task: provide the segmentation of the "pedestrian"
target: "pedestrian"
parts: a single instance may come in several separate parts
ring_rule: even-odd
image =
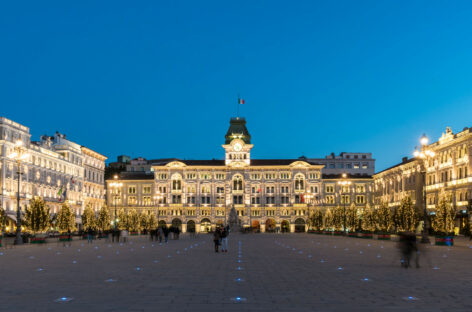
[[[93,239],[93,233],[91,228],[89,227],[87,232],[87,236],[88,244],[91,244]]]
[[[401,254],[401,266],[405,268],[409,268],[413,253],[415,256],[415,260],[416,268],[419,268],[419,252],[416,241],[416,234],[409,232],[401,232],[400,237],[399,247]]]
[[[169,230],[166,225],[164,228],[163,226],[163,233],[164,235],[166,245],[168,242]]]
[[[221,251],[223,252],[227,252],[227,240],[229,233],[229,227],[226,227],[222,229],[221,234]]]
[[[157,235],[160,245],[162,242],[162,236],[163,232],[162,234],[162,229],[161,227],[157,227]]]
[[[221,232],[219,228],[216,228],[214,232],[214,237],[213,237],[215,248],[215,252],[218,253],[219,246],[221,242]]]

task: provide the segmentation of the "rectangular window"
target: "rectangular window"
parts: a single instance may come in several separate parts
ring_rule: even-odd
[[[216,203],[220,205],[223,205],[224,203],[224,198],[223,196],[220,196],[216,197]]]
[[[313,173],[309,173],[309,179],[318,179],[319,177],[319,173],[317,172],[311,172]]]
[[[365,185],[363,184],[356,184],[356,193],[365,193],[366,189],[365,191]]]
[[[161,180],[166,180],[167,178],[167,174],[165,173],[158,173],[157,176],[158,179]]]
[[[166,187],[164,187],[160,186],[159,189],[159,193],[166,193]]]
[[[210,197],[208,196],[202,196],[201,199],[201,203],[204,204],[210,204]]]
[[[202,172],[204,173],[200,173],[200,179],[204,180],[208,180],[211,179],[211,174],[207,172]]]
[[[363,163],[362,165],[362,169],[367,169],[368,167],[368,163]]]
[[[197,179],[196,178],[196,173],[187,173],[186,175],[186,179],[191,180]]]
[[[136,197],[137,196],[129,196],[128,199],[128,205],[136,205],[137,202]]]
[[[358,163],[354,163],[354,169],[359,169],[360,168],[360,164]]]
[[[187,216],[195,216],[196,214],[196,213],[195,209],[188,209],[187,212]]]
[[[335,200],[334,199],[334,195],[327,195],[326,198],[326,202],[329,204],[334,204]]]
[[[144,196],[143,199],[143,205],[148,206],[152,205],[151,198],[150,196]]]
[[[276,174],[274,173],[265,173],[265,179],[267,180],[271,180],[276,179]]]
[[[143,187],[143,194],[151,194],[151,186],[146,186],[148,185],[144,186]]]
[[[341,204],[349,204],[350,202],[350,195],[341,195]]]
[[[233,198],[233,204],[243,204],[243,196],[241,195],[234,195]]]
[[[129,186],[128,189],[128,193],[131,194],[136,194],[136,186]]]
[[[224,187],[217,187],[216,190],[216,192],[220,194],[224,193]]]
[[[351,169],[352,168],[352,164],[351,163],[347,163],[346,165],[345,163],[345,166],[347,169]]]
[[[188,186],[187,188],[187,192],[190,193],[195,193],[195,186]]]
[[[333,184],[329,184],[325,186],[325,192],[328,193],[334,193],[334,188],[335,188]]]
[[[216,179],[219,180],[225,180],[226,177],[224,173],[216,173],[215,176]]]
[[[251,174],[251,179],[254,180],[259,180],[261,179],[261,175],[257,173],[253,173],[255,174]]]
[[[181,202],[181,195],[172,195],[172,203],[175,204],[180,204]]]
[[[364,204],[365,202],[365,196],[363,195],[356,195],[356,203],[359,204]]]
[[[280,175],[280,179],[290,179],[291,175],[291,173],[289,172],[281,172]]]

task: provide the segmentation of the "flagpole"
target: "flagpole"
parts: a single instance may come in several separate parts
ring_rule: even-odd
[[[240,95],[238,94],[237,109],[237,117],[239,120],[239,113],[240,99]]]

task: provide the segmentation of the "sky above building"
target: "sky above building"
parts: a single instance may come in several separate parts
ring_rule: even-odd
[[[30,127],[34,138],[59,131],[72,140],[106,155],[112,160],[121,154],[154,158],[220,159],[224,157],[223,143],[230,117],[237,115],[238,93],[247,102],[240,107],[240,116],[246,117],[254,146],[252,158],[270,158],[323,157],[332,152],[373,152],[378,171],[399,162],[403,156],[411,156],[423,132],[435,141],[449,125],[455,133],[472,124],[472,1],[267,1],[49,1],[6,1],[0,4],[0,115]]]

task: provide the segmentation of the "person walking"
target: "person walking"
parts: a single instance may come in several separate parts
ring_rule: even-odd
[[[166,245],[168,243],[169,229],[166,227],[168,226],[164,227],[163,226],[163,231]]]
[[[162,241],[162,229],[163,228],[159,227],[157,229],[157,235],[156,233],[159,242],[161,245]]]
[[[215,248],[215,252],[217,253],[219,252],[219,248],[221,237],[221,233],[220,228],[216,228],[214,233],[214,237],[213,237]]]
[[[223,252],[227,252],[227,238],[229,234],[229,227],[226,227],[222,229],[221,234],[221,251]]]
[[[88,244],[92,244],[93,237],[93,233],[91,228],[89,227],[87,232],[87,236]]]

